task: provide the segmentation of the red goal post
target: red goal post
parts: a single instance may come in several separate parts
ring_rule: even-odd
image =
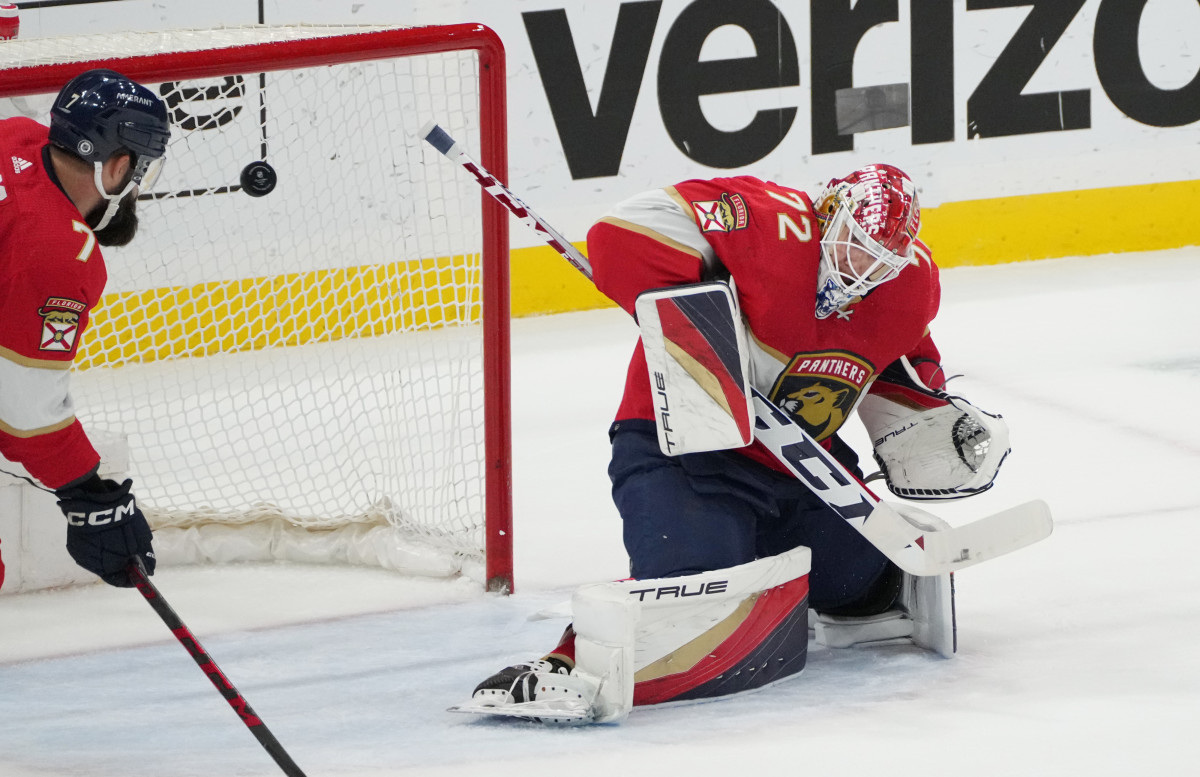
[[[0,54],[0,96],[7,116],[22,113],[45,123],[50,97],[75,74],[92,67],[108,67],[160,91],[172,112],[173,136],[161,181],[138,202],[143,230],[128,248],[105,250],[111,281],[76,364],[74,394],[82,422],[128,436],[130,473],[161,544],[183,561],[286,559],[366,563],[426,574],[470,573],[492,590],[512,591],[508,213],[416,137],[425,120],[457,122],[491,172],[508,179],[504,48],[494,32],[479,24],[431,27],[260,26],[9,41]],[[263,197],[245,197],[238,179],[243,165],[261,158],[277,169],[277,189]],[[213,529],[221,534],[215,556],[194,538]]]

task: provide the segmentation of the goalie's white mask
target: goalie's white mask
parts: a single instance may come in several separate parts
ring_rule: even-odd
[[[831,180],[818,199],[815,210],[822,225],[821,252],[815,315],[822,320],[855,298],[863,296],[881,284],[898,276],[904,266],[915,263],[913,243],[920,226],[920,211],[915,185],[905,173],[890,165],[872,164],[854,171],[844,178]]]

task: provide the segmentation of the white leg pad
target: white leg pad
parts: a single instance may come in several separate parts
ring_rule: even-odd
[[[572,600],[573,626],[576,632],[575,649],[576,666],[572,674],[590,680],[596,689],[593,701],[593,714],[596,722],[616,722],[626,717],[633,705],[635,627],[640,613],[636,600],[627,596],[620,583],[585,586],[576,592]]]
[[[904,576],[898,603],[912,621],[913,627],[912,640],[916,645],[935,652],[944,657],[953,657],[957,649],[956,620],[954,604],[954,582],[953,573],[926,577]]]
[[[622,720],[635,705],[712,697],[754,688],[803,669],[807,640],[807,579],[811,558],[809,549],[801,546],[789,552],[736,567],[691,576],[590,585],[577,590],[572,601],[576,639],[576,674],[593,679],[597,688],[593,711],[596,722]]]

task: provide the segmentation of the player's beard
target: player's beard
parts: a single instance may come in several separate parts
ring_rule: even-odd
[[[137,231],[139,222],[136,211],[137,193],[136,189],[131,191],[123,197],[116,213],[105,228],[94,232],[96,238],[100,245],[107,247],[112,246],[123,246],[131,242]],[[86,220],[90,227],[100,222],[109,203],[105,200],[98,205],[89,213]]]

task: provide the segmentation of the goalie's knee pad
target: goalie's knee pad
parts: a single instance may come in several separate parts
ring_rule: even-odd
[[[807,653],[807,610],[810,551],[804,546],[780,555],[721,570],[689,576],[583,586],[573,597],[574,626],[576,633],[576,674],[596,678],[595,717],[600,721],[621,719],[634,706],[712,698],[761,687],[803,670]]]

